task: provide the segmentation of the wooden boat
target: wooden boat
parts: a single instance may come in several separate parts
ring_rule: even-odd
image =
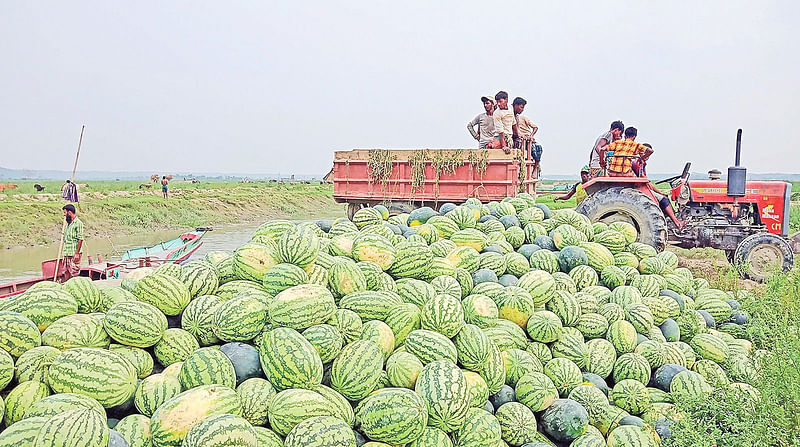
[[[202,245],[202,239],[205,234],[214,228],[208,227],[198,227],[195,231],[185,233],[173,239],[161,242],[152,246],[134,248],[127,251],[122,255],[122,261],[126,267],[130,269],[145,266],[154,266],[166,263],[173,263],[184,264]]]
[[[63,261],[59,262],[59,274],[55,275],[55,267],[57,259],[43,261],[41,265],[42,272],[42,276],[26,279],[4,284],[0,284],[0,299],[20,294],[35,284],[39,282],[47,280],[52,281],[55,276],[59,282],[66,278],[66,270]],[[87,277],[93,280],[119,279],[122,271],[122,265],[118,264],[99,261],[93,264],[90,257],[90,264],[86,266],[81,266],[79,276]]]

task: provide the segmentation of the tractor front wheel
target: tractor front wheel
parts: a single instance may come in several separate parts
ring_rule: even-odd
[[[663,214],[657,203],[641,192],[633,188],[613,187],[595,192],[578,205],[576,211],[585,215],[593,222],[603,222],[607,224],[619,221],[630,223],[635,227],[638,233],[638,241],[655,247],[657,251],[661,251],[665,248],[667,235],[666,222]]]
[[[744,238],[739,244],[733,256],[734,264],[738,265],[743,270],[743,274],[749,279],[763,283],[769,275],[771,268],[779,267],[783,272],[787,272],[793,267],[794,256],[790,245],[784,238],[770,233],[757,233]]]

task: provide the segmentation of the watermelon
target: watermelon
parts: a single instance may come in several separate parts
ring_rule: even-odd
[[[296,425],[288,434],[285,440],[285,444],[276,444],[288,447],[325,447],[329,446],[356,447],[357,443],[354,433],[349,426],[337,418],[329,416],[318,416],[306,419]],[[264,447],[260,440],[259,447]]]
[[[719,337],[716,336],[709,333],[701,333],[694,336],[689,343],[692,349],[703,359],[711,360],[720,364],[724,364],[730,356],[730,349],[727,343]]]
[[[619,356],[614,364],[613,374],[614,382],[619,382],[626,379],[631,379],[639,381],[644,385],[647,385],[650,379],[651,367],[646,358],[640,354],[634,353],[627,353]]]
[[[180,446],[190,429],[209,416],[224,414],[232,414],[237,415],[241,413],[241,405],[239,397],[233,389],[220,385],[207,385],[190,389],[168,400],[155,411],[151,419],[150,430],[154,445],[165,446]]]
[[[89,278],[79,276],[71,278],[63,284],[63,289],[74,297],[78,305],[78,312],[84,313],[100,312],[103,300],[103,297],[98,288]]]
[[[5,406],[3,413],[3,421],[6,427],[7,427],[23,419],[28,411],[40,400],[48,396],[50,392],[47,385],[39,382],[31,381],[21,383],[14,387],[6,396],[3,402]]]
[[[616,350],[612,343],[604,339],[593,339],[586,342],[587,353],[585,369],[587,372],[595,374],[603,378],[609,377],[612,373],[614,364],[617,358]]]
[[[235,251],[233,255],[233,271],[237,278],[241,280],[247,280],[261,283],[266,272],[273,266],[279,263],[280,258],[277,252],[278,250],[276,244],[268,245],[255,242],[251,242],[242,246]]]
[[[193,353],[184,361],[179,374],[178,379],[183,389],[189,389],[204,385],[222,385],[232,388],[236,386],[236,377],[233,365],[228,357],[218,349],[211,347],[205,347],[197,350]]]
[[[35,445],[43,447],[79,446],[94,447],[105,447],[109,445],[109,430],[105,417],[94,410],[82,408],[69,410],[55,415],[42,424],[36,437]]]
[[[181,328],[187,331],[197,339],[200,345],[205,346],[211,345],[220,341],[214,333],[214,316],[218,307],[219,307],[223,300],[215,295],[205,295],[194,299],[188,304],[181,316]]]
[[[299,389],[288,389],[278,393],[270,400],[268,412],[269,426],[278,434],[284,436],[290,432],[296,425],[308,418],[318,416],[336,416],[336,411],[329,401],[320,394],[311,390]]]
[[[412,331],[420,328],[420,310],[416,305],[409,303],[403,303],[394,306],[389,309],[385,318],[386,325],[391,329],[394,335],[395,347],[398,347],[404,343],[407,336]]]
[[[48,327],[41,335],[43,345],[55,347],[62,350],[78,347],[86,347],[107,348],[110,343],[110,339],[103,326],[103,322],[104,318],[103,314],[75,314],[61,318]]]
[[[511,445],[517,446],[533,441],[537,430],[536,418],[531,410],[523,404],[516,402],[510,402],[501,406],[496,410],[495,415],[501,428],[501,436],[504,441]]]
[[[353,260],[338,257],[328,271],[328,287],[335,297],[341,297],[356,292],[367,290],[366,277]]]
[[[384,320],[390,309],[399,304],[402,304],[402,299],[399,295],[390,292],[370,291],[355,292],[342,297],[339,302],[340,309],[345,309],[353,311],[357,314],[364,320],[368,321],[374,319]],[[322,311],[329,306],[325,305]],[[312,310],[306,311],[311,312]]]
[[[61,317],[74,314],[78,312],[78,302],[74,296],[65,289],[57,288],[37,288],[39,289],[29,290],[17,297],[13,297],[6,299],[2,310],[18,312],[26,316],[37,325],[39,331],[44,331],[48,326]]]
[[[391,355],[386,362],[386,371],[390,384],[395,387],[406,388],[413,389],[419,374],[423,367],[422,362],[414,355],[410,353],[402,351],[398,351]]]
[[[326,323],[339,330],[343,338],[344,344],[347,344],[359,339],[362,331],[362,320],[359,315],[352,311],[347,309],[338,309]]]
[[[569,399],[557,399],[542,413],[541,418],[542,427],[544,432],[554,439],[561,442],[571,442],[585,433],[588,425],[588,413],[580,404],[573,400]]]
[[[133,292],[141,301],[153,305],[166,315],[171,316],[180,314],[188,304],[191,298],[190,292],[186,285],[179,279],[164,274],[154,273],[143,278],[137,282],[136,287]]]
[[[544,374],[550,378],[558,391],[560,396],[567,396],[571,390],[582,383],[582,377],[580,369],[575,363],[565,358],[554,358],[544,365]]]
[[[165,331],[160,341],[154,346],[153,351],[156,358],[162,366],[168,366],[175,363],[184,361],[193,352],[199,348],[199,344],[192,334],[184,330],[176,328],[170,328]]]
[[[41,335],[35,323],[21,313],[6,310],[0,312],[0,347],[7,352],[14,358],[18,357],[28,350],[41,345],[42,343]]]
[[[283,263],[293,264],[304,269],[314,263],[320,251],[320,242],[317,233],[308,226],[298,225],[288,229],[280,236],[280,238],[277,243],[277,258]]]
[[[33,446],[37,435],[43,425],[50,418],[42,417],[31,417],[19,421],[5,428],[0,434],[0,447]]]
[[[429,416],[427,424],[448,432],[460,429],[465,422],[470,402],[466,381],[460,369],[452,362],[445,360],[439,360],[427,364],[420,373],[415,386],[415,391],[422,399],[426,405]]]
[[[146,378],[139,383],[134,396],[134,404],[139,412],[149,417],[165,402],[181,393],[181,384],[178,379],[167,375],[159,374],[155,374]]]
[[[152,446],[152,441],[150,431],[150,418],[139,414],[132,414],[119,421],[114,428],[128,443],[130,447],[147,447]]]
[[[242,412],[242,416],[253,425],[266,425],[268,421],[268,408],[270,399],[276,394],[276,390],[268,381],[261,378],[251,378],[241,383],[235,390],[240,399]]]
[[[48,383],[51,389],[56,392],[72,392],[92,397],[105,407],[109,408],[120,404],[131,398],[136,390],[137,378],[134,367],[120,356],[110,351],[93,348],[76,348],[65,351],[54,359],[48,370]]]
[[[381,377],[381,372],[383,365],[384,355],[377,343],[367,340],[360,340],[347,345],[342,350],[339,356],[334,360],[331,371],[331,387],[350,400],[355,401],[362,399],[368,395],[376,386]]]
[[[453,338],[464,325],[464,311],[459,299],[449,295],[436,295],[426,303],[422,310],[420,322],[423,329],[431,330],[440,333],[448,338]]]
[[[712,389],[703,376],[697,372],[685,370],[674,375],[671,382],[669,391],[672,396],[677,399],[692,399],[701,398],[711,393]]]
[[[13,377],[20,383],[31,381],[35,381],[45,383],[46,372],[53,359],[61,353],[59,349],[48,346],[40,346],[31,349],[23,353],[17,360],[15,365],[12,364]]]
[[[504,443],[501,438],[501,428],[497,419],[490,413],[482,409],[476,408],[470,408],[465,417],[463,424],[460,429],[453,433],[454,444],[458,446],[469,447],[492,446],[498,446],[498,443]],[[442,445],[450,445],[446,443]],[[437,446],[442,444],[436,444]]]
[[[650,409],[652,404],[649,399],[649,395],[645,386],[641,381],[633,379],[625,379],[616,383],[609,395],[609,400],[615,405],[631,414],[636,415],[642,414]]]
[[[366,398],[355,409],[355,421],[360,430],[372,440],[394,444],[404,444],[417,439],[423,432],[428,420],[428,413],[425,402],[420,395],[409,389],[397,388],[389,388]]]
[[[187,287],[191,296],[195,297],[213,293],[219,287],[219,278],[217,272],[213,266],[202,261],[189,263],[183,270],[182,276],[180,278]]]
[[[606,335],[607,340],[612,343],[618,354],[633,352],[637,344],[637,335],[635,327],[627,321],[621,320],[623,321],[617,321],[611,324]]]
[[[155,345],[161,338],[168,325],[165,315],[155,306],[147,303],[138,302],[124,302],[116,304],[109,309],[105,316],[103,324],[105,331],[116,341],[122,344],[135,347],[144,348]]]
[[[143,378],[148,376],[152,373],[154,366],[154,361],[150,353],[144,349],[116,344],[110,344],[109,350],[119,355],[129,362],[135,369],[138,378]]]
[[[509,349],[501,353],[506,373],[506,384],[514,387],[521,377],[529,373],[543,371],[543,365],[538,359],[526,351],[515,349]]]
[[[377,344],[383,353],[384,359],[388,358],[394,349],[395,345],[394,335],[390,327],[385,323],[379,320],[373,320],[363,324],[361,338],[363,340],[369,340]]]
[[[496,303],[486,295],[474,294],[468,296],[462,300],[462,306],[464,310],[465,322],[483,328],[495,326],[499,313]]]
[[[265,304],[253,296],[245,294],[219,304],[215,309],[212,326],[212,331],[217,338],[224,341],[244,341],[252,339],[264,328],[267,312]]]
[[[261,364],[267,378],[279,391],[289,388],[302,388],[309,389],[321,383],[322,375],[322,362],[319,355],[313,345],[295,330],[288,328],[276,328],[264,333],[260,341],[259,350],[261,354]]]
[[[551,274],[542,270],[532,270],[521,277],[516,286],[523,288],[530,294],[533,301],[536,306],[542,306],[552,299],[555,290],[556,284]]]
[[[433,254],[427,246],[420,246],[404,243],[396,246],[397,252],[396,257],[394,262],[387,272],[396,278],[416,278],[422,275],[427,269],[433,259]]]

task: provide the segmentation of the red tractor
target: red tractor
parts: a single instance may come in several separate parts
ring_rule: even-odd
[[[766,280],[770,265],[777,265],[785,271],[792,269],[794,256],[788,240],[791,184],[779,181],[746,181],[746,169],[740,166],[741,129],[737,132],[736,164],[728,169],[728,180],[689,180],[691,163],[687,163],[682,174],[662,180],[656,183],[669,183],[677,218],[688,223],[679,231],[670,219],[666,219],[658,203],[660,198],[652,191],[649,180],[645,177],[596,177],[583,185],[588,196],[576,209],[594,222],[626,221],[634,225],[639,233],[639,241],[652,245],[661,251],[669,244],[685,248],[710,247],[723,250],[731,263],[743,266],[742,272],[749,278],[758,281]]]

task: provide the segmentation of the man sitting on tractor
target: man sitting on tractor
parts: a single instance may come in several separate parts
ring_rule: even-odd
[[[646,163],[649,158],[654,152],[651,146],[639,143],[635,141],[638,132],[636,128],[632,127],[628,127],[625,131],[625,140],[620,140],[613,143],[608,146],[609,151],[607,172],[610,177],[630,177],[637,176],[644,171]],[[665,195],[653,185],[648,183],[649,188],[657,200],[660,208],[670,219],[675,225],[678,230],[682,230],[686,223],[677,219],[669,198]],[[634,172],[634,163],[636,170]]]

